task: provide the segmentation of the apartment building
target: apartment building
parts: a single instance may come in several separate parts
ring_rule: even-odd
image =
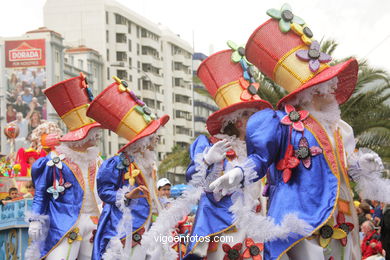
[[[159,160],[163,159],[166,153],[170,152],[174,145],[185,147],[190,144],[194,135],[193,128],[194,121],[193,112],[192,63],[192,47],[178,36],[165,27],[154,23],[114,1],[108,0],[86,0],[82,1],[72,0],[48,0],[44,7],[44,23],[47,27],[57,31],[63,35],[65,43],[70,46],[77,46],[84,45],[97,51],[103,56],[104,70],[103,84],[107,86],[113,82],[112,76],[116,76],[128,82],[130,86],[158,116],[165,114],[170,115],[171,119],[164,128],[159,131],[160,139],[157,149]],[[105,147],[107,147],[107,154],[112,155],[127,142],[122,138],[118,138],[116,134],[107,131]]]

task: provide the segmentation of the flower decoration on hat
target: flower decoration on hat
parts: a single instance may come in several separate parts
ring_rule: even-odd
[[[121,153],[119,157],[120,160],[116,166],[116,168],[120,170],[127,169],[130,165],[130,164],[134,162],[134,160],[132,156],[129,156],[124,153]]]
[[[254,260],[262,260],[261,251],[263,251],[264,245],[261,243],[255,243],[251,238],[247,238],[246,240],[245,238],[245,244],[247,248],[245,250],[243,254],[243,258],[250,258]]]
[[[291,29],[298,35],[300,36],[302,40],[306,45],[310,45],[312,42],[313,33],[310,28],[305,25],[301,25],[296,23],[292,23],[291,25]]]
[[[226,253],[223,259],[224,260],[242,260],[242,256],[241,256],[240,252],[242,248],[242,243],[238,243],[236,244],[232,247],[229,245],[225,243],[222,246],[223,251]]]
[[[227,44],[233,51],[231,56],[231,60],[236,63],[238,62],[242,62],[240,61],[243,60],[248,64],[253,65],[246,59],[245,54],[245,48],[243,45],[239,45],[228,39]]]
[[[309,112],[305,110],[297,111],[296,110],[292,105],[286,104],[285,107],[285,112],[288,114],[281,119],[281,123],[285,125],[292,125],[293,129],[300,132],[304,131],[304,125],[302,121],[303,121],[309,116]]]
[[[136,106],[135,109],[138,113],[142,115],[146,123],[150,123],[151,121],[156,119],[156,117],[154,113],[153,114],[151,110],[148,106],[144,105],[145,106]]]
[[[240,77],[239,81],[240,85],[243,89],[243,91],[240,96],[241,100],[245,101],[254,100],[261,100],[261,99],[257,94],[257,92],[260,86],[259,83],[255,82],[251,83],[251,82],[246,80],[242,77]]]
[[[302,137],[299,142],[299,146],[297,150],[295,150],[295,157],[296,157],[302,161],[303,166],[307,169],[309,169],[311,165],[311,157],[315,156],[322,153],[323,152],[321,148],[317,146],[313,146],[309,148],[309,144],[307,139],[304,137]]]
[[[79,233],[79,228],[77,227],[75,228],[69,232],[67,236],[68,238],[68,243],[71,244],[75,241],[81,241],[82,239],[81,235]]]
[[[303,19],[293,14],[292,11],[290,4],[284,3],[280,10],[275,9],[271,9],[267,10],[267,14],[274,19],[279,20],[279,29],[284,33],[285,33],[289,32],[291,28],[291,24],[295,23],[300,25],[304,25],[305,23]]]
[[[333,217],[331,217],[328,222],[319,229],[313,234],[315,234],[319,235],[319,243],[321,247],[326,248],[329,244],[332,239],[341,239],[346,237],[348,235],[345,231],[340,228],[336,226],[334,226],[334,222]]]
[[[65,155],[63,154],[58,155],[60,156],[56,156],[52,157],[52,159],[48,161],[46,165],[50,167],[55,166],[57,168],[61,170],[63,166],[62,161],[65,159]]]
[[[347,235],[353,230],[354,226],[352,223],[348,222],[346,222],[344,214],[342,212],[338,212],[337,219],[336,217],[337,223],[338,224],[334,226],[337,228],[339,228],[343,230]],[[340,239],[340,241],[341,245],[345,247],[347,244],[347,236],[345,237]]]
[[[81,83],[81,87],[85,89],[89,101],[92,102],[93,98],[94,98],[92,92],[88,86],[88,82],[86,76],[81,72],[80,71],[80,76],[82,80]]]
[[[129,181],[129,184],[132,186],[134,186],[136,177],[142,172],[132,163],[131,163],[129,168],[125,175],[124,174],[124,179]]]
[[[300,59],[304,61],[308,61],[309,63],[309,67],[312,72],[317,72],[320,67],[321,63],[327,63],[331,61],[332,57],[329,55],[320,51],[320,45],[318,41],[314,41],[310,44],[310,48],[305,50],[299,50],[296,52],[296,56]]]
[[[137,246],[135,245],[140,245],[141,243],[143,233],[144,235],[145,229],[143,226],[142,228],[135,232],[132,236],[132,247]]]

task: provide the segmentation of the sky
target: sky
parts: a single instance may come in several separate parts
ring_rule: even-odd
[[[290,4],[294,13],[304,19],[313,32],[315,39],[335,39],[339,45],[334,55],[335,59],[350,56],[367,59],[370,65],[390,71],[390,0],[257,0],[227,0],[223,1],[217,0],[117,0],[117,1],[155,23],[160,23],[168,27],[172,31],[191,44],[196,52],[202,52],[207,55],[227,48],[226,41],[230,40],[243,45],[254,30],[269,18],[266,14],[266,10],[270,8],[279,9],[285,1]],[[0,9],[0,37],[19,36],[30,30],[43,26],[43,7],[46,0],[3,0]]]

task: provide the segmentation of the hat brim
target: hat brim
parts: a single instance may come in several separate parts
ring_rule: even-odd
[[[62,142],[66,142],[79,141],[85,138],[88,134],[90,130],[97,127],[101,127],[101,126],[98,122],[94,122],[94,123],[89,124],[80,128],[69,132],[61,137],[60,140]]]
[[[207,129],[211,135],[214,135],[220,133],[222,127],[223,121],[223,116],[233,112],[239,109],[252,108],[258,109],[259,111],[266,108],[270,108],[273,109],[272,105],[267,101],[263,100],[253,100],[251,101],[245,101],[228,106],[215,112],[209,116],[206,122],[206,125]]]
[[[358,77],[358,62],[353,58],[344,62],[330,67],[326,69],[304,84],[299,88],[285,96],[278,102],[277,107],[280,109],[299,93],[304,90],[326,81],[331,79],[337,76],[338,78],[337,88],[335,92],[337,103],[342,104],[348,100],[353,93],[356,86],[357,81]]]
[[[142,138],[150,135],[156,132],[160,127],[165,125],[169,120],[169,115],[165,115],[160,118],[156,120],[154,120],[142,131],[132,140],[120,149],[118,152],[119,153],[123,152],[127,147],[134,143],[138,140]]]

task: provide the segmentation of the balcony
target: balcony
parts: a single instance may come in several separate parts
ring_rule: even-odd
[[[174,86],[174,93],[177,94],[184,95],[182,96],[192,97],[192,90],[190,89],[179,86]]]
[[[157,41],[147,37],[141,37],[141,43],[142,45],[151,47],[157,50],[161,49],[160,48],[160,41]]]

